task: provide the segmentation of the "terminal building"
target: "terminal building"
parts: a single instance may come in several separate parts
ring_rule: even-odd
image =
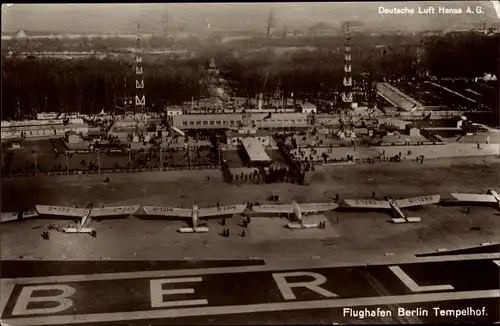
[[[309,127],[310,118],[310,114],[301,112],[287,113],[260,112],[256,113],[238,113],[216,114],[185,114],[169,116],[169,122],[171,126],[181,130],[206,129],[225,129],[236,128],[244,124],[243,121],[246,120],[249,126],[261,129],[283,129],[288,130],[297,129],[301,129]]]
[[[1,140],[10,139],[43,137],[64,138],[69,130],[77,134],[85,136],[88,132],[88,125],[81,119],[70,119],[66,122],[62,120],[59,119],[55,120],[36,120],[14,121],[1,121]]]

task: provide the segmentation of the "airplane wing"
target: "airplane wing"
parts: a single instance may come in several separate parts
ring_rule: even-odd
[[[300,211],[304,213],[313,212],[322,212],[326,211],[333,210],[339,207],[339,205],[335,203],[309,203],[307,204],[299,204]]]
[[[409,207],[426,205],[439,203],[440,199],[440,195],[433,195],[429,196],[422,196],[411,198],[410,198],[395,200],[396,205],[401,208]]]
[[[217,216],[225,215],[240,214],[246,209],[246,205],[226,205],[228,206],[223,206],[207,208],[203,208],[199,209],[198,214],[199,217],[201,218]]]
[[[85,210],[84,208],[77,208],[61,206],[39,205],[35,205],[36,209],[39,214],[44,215],[55,215],[60,216],[77,217],[81,217],[83,214]]]
[[[96,208],[92,208],[91,212],[91,216],[94,217],[116,216],[123,215],[133,215],[139,210],[140,206],[138,205],[134,205],[130,206],[120,206],[110,207]]]
[[[391,207],[388,201],[382,201],[367,199],[344,199],[345,203],[351,207],[358,208],[375,208],[386,209],[390,209]]]
[[[159,206],[144,206],[143,208],[147,215],[160,216],[184,217],[186,218],[192,216],[192,209],[178,208],[165,207]]]
[[[495,203],[497,202],[494,196],[490,195],[482,194],[476,194],[456,193],[451,193],[452,197],[459,201],[468,202],[484,202]]]
[[[252,210],[256,212],[267,213],[293,213],[293,206],[289,204],[285,204],[283,205],[263,205],[253,206]]]
[[[17,220],[22,220],[35,217],[38,216],[38,212],[34,211],[28,211],[24,212],[2,212],[1,215],[1,223]]]

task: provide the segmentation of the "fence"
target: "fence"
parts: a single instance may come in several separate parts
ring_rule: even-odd
[[[396,162],[394,163],[405,161],[416,161],[416,157],[410,158],[404,156],[398,161],[391,161],[391,157],[373,158],[368,158],[349,160],[343,159],[333,160],[328,160],[327,162],[320,160],[309,161],[312,165],[323,166],[345,165],[348,164],[370,164],[384,162]],[[486,155],[479,155],[453,156],[431,157],[424,157],[424,161],[444,159],[452,159],[475,158],[479,157],[486,158],[498,158],[500,155],[491,154]],[[305,164],[305,162],[302,163]]]
[[[170,172],[175,171],[198,170],[206,170],[219,169],[219,165],[207,165],[203,166],[179,167],[150,168],[132,169],[102,169],[99,171],[86,171],[82,170],[65,172],[66,171],[51,172],[29,173],[8,174],[4,174],[3,177],[8,177],[12,178],[19,177],[35,177],[52,176],[75,175],[102,174],[127,173],[155,172]]]

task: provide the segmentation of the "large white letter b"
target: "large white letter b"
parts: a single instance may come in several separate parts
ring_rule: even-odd
[[[23,288],[16,302],[12,315],[21,315],[44,314],[58,313],[67,309],[73,305],[73,301],[68,298],[76,292],[74,288],[67,285],[56,284],[50,285],[27,286]],[[29,303],[34,303],[36,302],[54,302],[59,304],[57,306],[48,308],[28,308]],[[34,291],[42,291],[53,290],[61,291],[63,293],[55,295],[31,297]]]

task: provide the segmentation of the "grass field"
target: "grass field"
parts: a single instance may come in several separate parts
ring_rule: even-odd
[[[123,170],[129,163],[129,155],[124,153],[99,154],[95,153],[88,153],[84,154],[78,153],[73,154],[66,159],[64,154],[57,155],[54,151],[52,146],[48,140],[27,141],[24,148],[16,149],[11,149],[2,153],[4,168],[7,173],[27,173],[34,172],[35,158],[38,169],[42,171],[48,171],[55,168],[53,166],[61,165],[62,171],[66,171],[66,161],[70,171],[83,169],[82,160],[88,165],[91,161],[95,163],[99,162],[101,169],[111,169],[116,166]],[[131,159],[132,168],[155,167],[159,167],[161,162],[171,166],[180,166],[189,164],[189,159],[186,158],[186,150],[182,149],[177,152],[171,153],[167,152],[163,152],[161,161],[159,154],[147,161],[146,158],[146,153],[138,153],[132,154]],[[212,165],[212,159],[216,158],[212,151],[207,149],[202,149],[198,150],[191,150],[190,159],[192,166],[208,165]],[[33,152],[36,151],[36,158]],[[6,162],[10,160],[10,165]]]

